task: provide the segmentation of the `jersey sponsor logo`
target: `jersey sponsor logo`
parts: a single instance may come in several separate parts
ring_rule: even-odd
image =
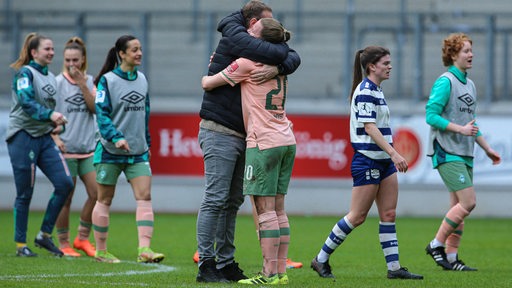
[[[95,103],[103,103],[105,99],[105,91],[101,90],[97,90],[96,96]]]
[[[473,114],[474,110],[470,106],[474,105],[475,103],[474,99],[470,94],[466,93],[458,97],[458,99],[464,103],[468,107],[460,107],[459,110],[461,112],[472,114]]]
[[[145,97],[139,93],[135,91],[132,91],[127,94],[121,97],[120,99],[131,104],[137,104],[145,99]]]
[[[53,85],[48,84],[41,89],[46,92],[49,96],[53,96],[57,93],[55,87],[51,86]]]
[[[474,100],[474,99],[470,94],[466,93],[458,97],[458,99],[465,103],[467,106],[471,106],[475,103]]]
[[[66,102],[72,105],[79,106],[80,106],[85,103],[85,101],[82,94],[81,93],[77,93],[65,99],[65,103]]]
[[[230,74],[235,72],[239,67],[238,63],[235,61],[233,61],[227,68],[226,66],[226,71]]]
[[[138,105],[136,104],[140,103],[145,100],[145,97],[139,93],[135,91],[132,91],[127,94],[121,97],[120,99],[125,102],[129,103],[124,109],[125,112],[132,111],[145,111],[145,106],[143,105]]]
[[[81,93],[77,93],[65,99],[65,102],[69,103],[71,105],[67,105],[66,110],[67,113],[88,113],[90,112],[86,106],[84,105],[85,103],[85,99],[84,99],[82,94]]]
[[[29,81],[27,77],[22,77],[17,80],[17,90],[20,90],[25,89],[29,87]]]
[[[125,107],[124,110],[125,112],[132,111],[145,111],[145,107],[141,106],[127,106],[129,107]]]

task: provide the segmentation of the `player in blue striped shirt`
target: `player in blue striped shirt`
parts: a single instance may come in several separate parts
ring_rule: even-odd
[[[373,203],[377,205],[380,220],[379,231],[379,238],[388,268],[387,277],[391,279],[423,279],[423,276],[411,273],[399,263],[398,245],[395,224],[398,190],[397,171],[405,173],[408,168],[407,162],[392,146],[392,134],[389,123],[389,110],[381,88],[381,82],[388,79],[392,68],[389,49],[376,46],[370,46],[356,53],[354,64],[351,104],[350,129],[351,142],[354,152],[351,169],[353,184],[350,212],[335,224],[317,256],[312,261],[311,266],[322,278],[334,278],[329,261],[330,256],[344,241],[350,232],[364,222]],[[363,80],[362,69],[366,76]]]

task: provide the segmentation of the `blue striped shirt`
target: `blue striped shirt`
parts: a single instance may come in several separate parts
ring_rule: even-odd
[[[391,157],[380,148],[370,136],[365,132],[364,123],[375,123],[377,127],[388,142],[392,146],[392,132],[390,126],[390,115],[388,107],[381,88],[366,77],[358,86],[355,90],[352,98],[350,118],[350,134],[351,142],[353,149],[372,159],[388,159]]]

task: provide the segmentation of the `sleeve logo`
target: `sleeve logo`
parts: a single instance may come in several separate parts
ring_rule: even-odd
[[[357,105],[358,112],[359,116],[371,116],[372,112],[372,107],[370,107],[369,103],[365,102],[359,102]]]
[[[20,90],[25,89],[29,87],[29,81],[27,77],[22,77],[17,80],[17,90]]]
[[[101,90],[98,90],[96,94],[95,104],[96,103],[103,103],[105,99],[105,91]]]
[[[230,74],[236,71],[239,67],[238,63],[235,61],[234,61],[227,67],[226,68],[226,72]]]

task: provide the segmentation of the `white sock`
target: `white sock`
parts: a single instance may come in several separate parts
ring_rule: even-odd
[[[324,263],[328,261],[330,255],[325,252],[322,250],[321,249],[317,256],[317,261],[321,263]]]
[[[400,269],[401,268],[401,264],[400,266],[399,261],[394,261],[387,263],[388,270],[392,271],[396,271]]]
[[[448,253],[447,256],[447,260],[451,263],[455,262],[457,259],[457,253]]]
[[[40,231],[39,231],[36,237],[37,239],[41,240],[41,239],[50,237],[51,235],[47,233]]]
[[[441,246],[444,247],[445,247],[444,243],[443,243],[439,241],[435,238],[430,242],[430,247],[434,249]]]

